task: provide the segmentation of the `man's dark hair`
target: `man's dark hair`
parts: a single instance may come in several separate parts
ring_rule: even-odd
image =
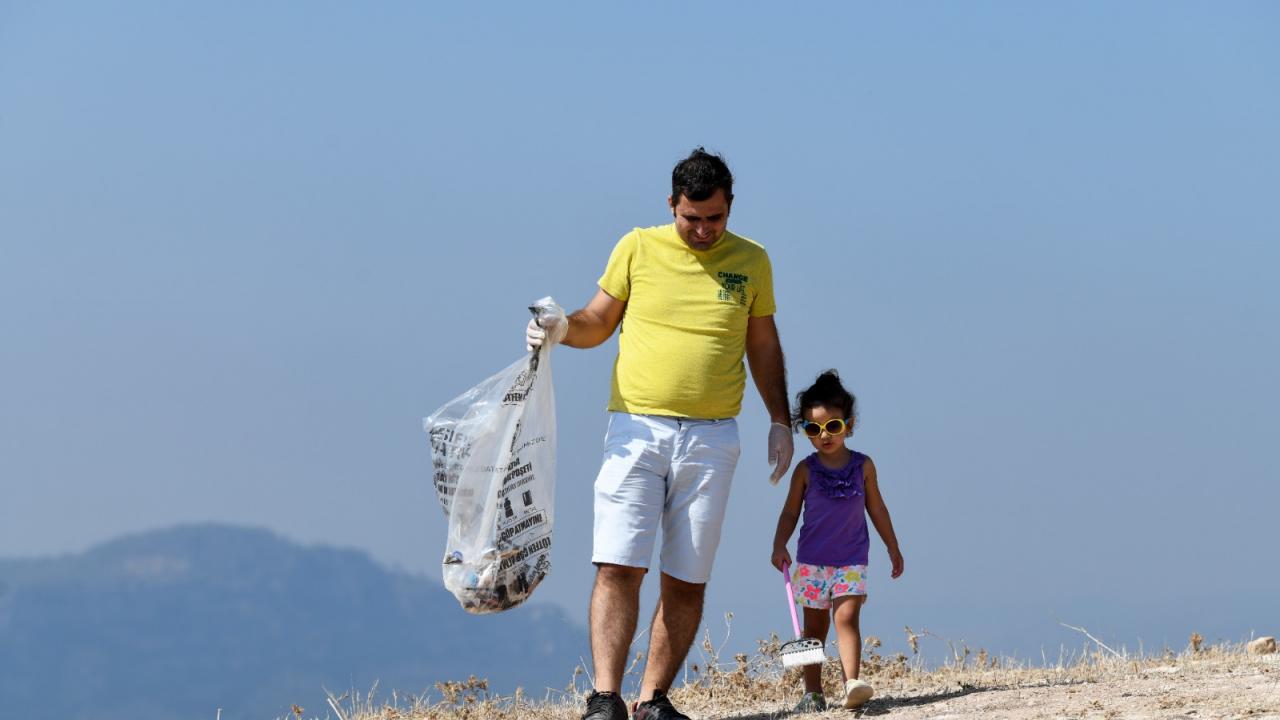
[[[723,189],[727,202],[732,200],[733,177],[723,157],[717,154],[708,153],[703,147],[699,146],[691,152],[689,156],[677,163],[672,172],[672,182],[671,203],[677,204],[682,196],[692,201],[701,201],[710,198],[717,189]]]

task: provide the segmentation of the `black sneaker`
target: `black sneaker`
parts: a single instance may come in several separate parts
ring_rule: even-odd
[[[634,720],[692,720],[688,717],[676,710],[663,690],[655,690],[653,699],[636,705],[634,711]]]
[[[587,709],[581,720],[628,720],[628,713],[626,705],[617,692],[598,692],[593,690],[587,701]]]

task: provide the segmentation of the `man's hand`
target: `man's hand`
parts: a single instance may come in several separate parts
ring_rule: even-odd
[[[790,426],[775,422],[770,427],[768,438],[768,462],[775,467],[769,479],[771,484],[777,484],[780,479],[790,467],[794,451],[792,432]]]
[[[892,566],[891,577],[895,579],[901,576],[904,570],[904,562],[903,557],[900,551],[895,548],[889,551]]]
[[[526,328],[526,344],[530,352],[542,347],[545,343],[549,347],[562,341],[568,332],[568,321],[562,309],[551,298],[547,297],[535,302],[529,309],[535,313],[535,317],[530,320]]]

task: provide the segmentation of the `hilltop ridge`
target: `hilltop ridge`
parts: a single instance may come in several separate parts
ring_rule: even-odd
[[[79,554],[49,558],[0,560],[0,706],[14,716],[146,720],[184,716],[213,717],[221,707],[224,720],[288,715],[292,703],[315,707],[325,692],[379,686],[387,693],[418,694],[445,680],[480,673],[503,692],[565,685],[586,648],[585,630],[571,622],[560,608],[536,602],[495,616],[469,616],[437,581],[387,570],[358,550],[299,546],[266,530],[222,525],[179,526],[117,538]]]

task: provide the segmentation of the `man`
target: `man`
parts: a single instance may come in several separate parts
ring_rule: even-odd
[[[648,568],[659,525],[663,531],[660,597],[651,627],[648,655],[635,715],[636,720],[687,720],[665,696],[696,635],[739,449],[736,420],[745,386],[744,353],[771,420],[767,451],[774,483],[789,469],[793,449],[782,351],[773,317],[775,310],[770,263],[762,246],[726,230],[732,202],[732,175],[722,158],[698,148],[674,167],[669,202],[674,224],[634,230],[619,241],[598,284],[600,289],[586,307],[562,319],[529,324],[526,334],[530,348],[556,342],[583,349],[600,345],[622,324],[613,378],[604,457],[595,487],[593,563],[598,567],[588,612],[595,684],[583,720],[626,720],[629,713],[619,694],[625,663],[637,624],[640,587]]]

